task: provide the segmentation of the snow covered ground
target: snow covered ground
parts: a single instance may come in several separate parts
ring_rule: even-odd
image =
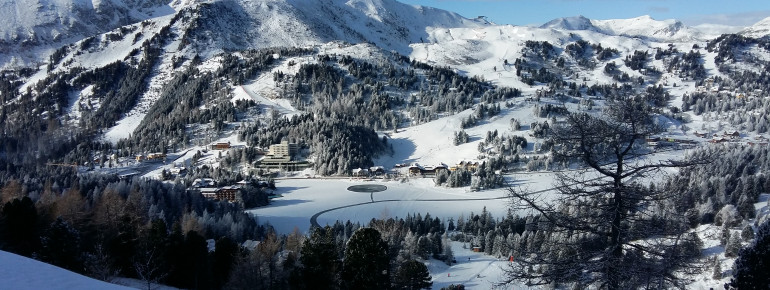
[[[318,225],[334,224],[336,220],[359,222],[364,225],[374,218],[404,218],[408,214],[429,214],[447,221],[451,218],[457,219],[461,215],[468,217],[471,212],[478,214],[485,208],[496,217],[503,217],[507,210],[507,194],[505,189],[498,189],[475,192],[471,192],[468,188],[455,188],[435,187],[431,178],[412,178],[407,181],[366,181],[350,179],[309,179],[284,179],[276,181],[276,194],[283,196],[272,200],[269,206],[248,210],[257,216],[260,223],[270,223],[278,233],[288,234],[296,227],[302,232],[307,232],[310,227],[310,218],[314,215],[330,209],[335,209],[321,214],[317,217]],[[515,184],[525,185],[532,190],[539,190],[551,188],[552,173],[534,173],[516,177]],[[360,184],[381,184],[386,186],[387,190],[371,194],[348,191],[347,187]]]
[[[439,289],[453,284],[457,285],[462,284],[468,289],[529,289],[531,288],[519,283],[515,283],[500,287],[496,287],[503,277],[504,271],[509,262],[505,259],[499,260],[495,257],[489,256],[483,253],[473,252],[468,245],[461,242],[452,242],[452,250],[457,263],[451,266],[447,266],[444,262],[431,259],[426,263],[433,279],[433,284],[432,289]]]
[[[0,288],[5,289],[14,289],[18,290],[25,289],[106,289],[135,289],[124,286],[112,284],[87,277],[58,267],[25,257],[3,251],[0,251],[0,284]]]

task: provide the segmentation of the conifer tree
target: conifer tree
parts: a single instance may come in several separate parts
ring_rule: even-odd
[[[335,289],[339,288],[339,273],[341,270],[341,262],[339,258],[336,240],[334,233],[331,227],[327,226],[323,228],[315,228],[309,238],[304,242],[300,259],[302,265],[301,276],[308,289],[316,287],[326,289]]]
[[[399,266],[394,279],[394,289],[406,289],[410,290],[423,289],[429,289],[432,285],[432,278],[426,266],[421,262],[414,260],[408,260]]]
[[[348,240],[343,263],[342,279],[344,284],[347,289],[385,289],[389,287],[389,257],[387,244],[382,240],[379,232],[372,228],[360,228],[353,233],[352,237]]]
[[[721,263],[718,258],[718,257],[715,256],[713,260],[712,277],[712,279],[717,280],[723,279],[722,278],[722,274]]]
[[[735,262],[733,270],[734,275],[729,284],[725,284],[725,288],[732,289],[766,289],[770,283],[770,254],[770,221],[765,221],[758,229],[755,240],[752,244],[740,251],[739,255]]]

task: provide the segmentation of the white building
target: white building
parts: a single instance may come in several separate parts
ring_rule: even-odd
[[[289,157],[293,156],[297,154],[298,148],[298,144],[294,143],[288,143],[288,141],[283,141],[279,144],[270,145],[269,150],[267,155],[275,157]]]

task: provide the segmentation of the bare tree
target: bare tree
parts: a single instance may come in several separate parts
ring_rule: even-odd
[[[670,160],[658,161],[645,157],[652,152],[645,144],[645,138],[662,132],[662,128],[655,123],[652,108],[639,98],[607,102],[606,110],[597,116],[577,112],[568,116],[565,123],[555,126],[552,131],[554,159],[564,162],[581,162],[586,168],[581,170],[558,173],[555,192],[536,193],[510,188],[509,193],[513,208],[533,210],[540,215],[536,223],[528,226],[535,227],[540,234],[535,236],[538,243],[521,249],[516,260],[506,271],[503,284],[517,280],[537,285],[576,283],[575,285],[591,285],[608,289],[634,288],[642,286],[653,287],[683,287],[675,272],[687,268],[688,259],[699,254],[697,235],[685,234],[686,224],[680,214],[672,212],[672,195],[640,184],[641,179],[664,168],[675,168],[701,163],[700,160],[683,162]]]
[[[118,276],[119,272],[114,268],[106,251],[101,244],[97,244],[92,252],[84,254],[86,271],[89,276],[107,282],[112,282],[114,278]]]
[[[134,259],[134,268],[139,279],[144,283],[145,289],[150,290],[157,288],[159,282],[167,276],[167,275],[158,264],[156,254],[156,249],[153,247]]]

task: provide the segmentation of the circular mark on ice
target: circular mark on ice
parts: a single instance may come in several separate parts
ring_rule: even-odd
[[[383,191],[387,189],[387,187],[383,185],[373,184],[366,184],[364,185],[354,185],[347,188],[348,191],[357,192],[371,193],[375,192],[379,192]]]

